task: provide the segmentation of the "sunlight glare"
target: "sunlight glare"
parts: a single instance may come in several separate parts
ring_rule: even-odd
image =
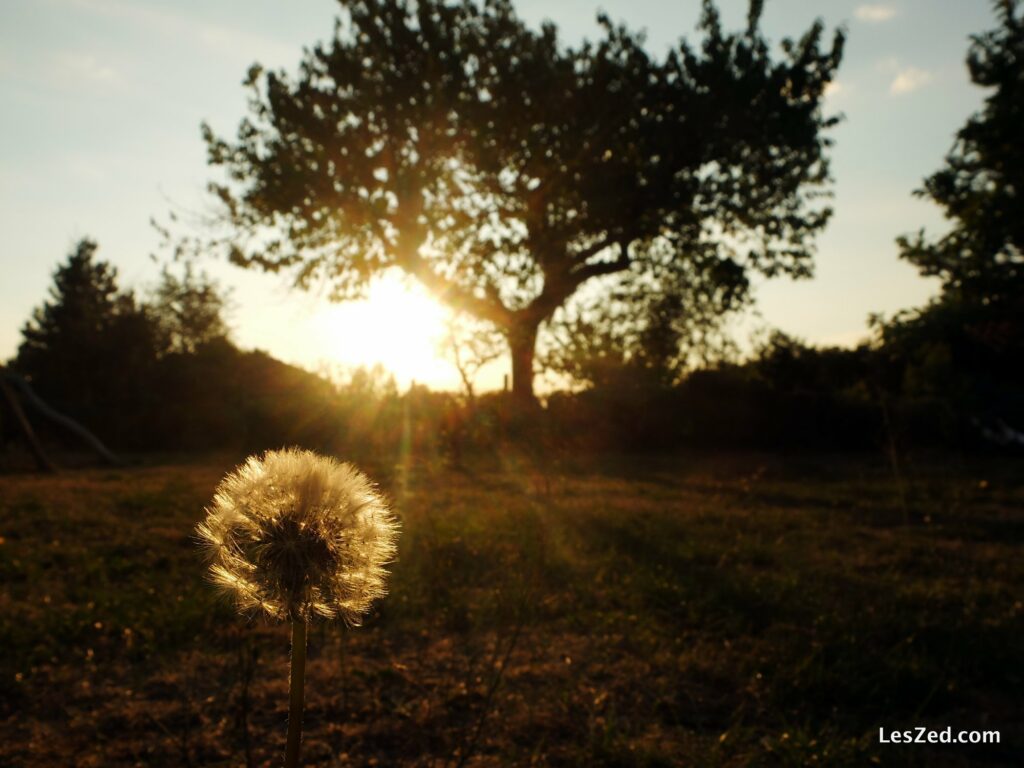
[[[316,325],[324,335],[321,348],[325,356],[345,366],[372,366],[378,363],[393,374],[400,388],[405,389],[413,380],[435,388],[448,384],[452,378],[452,364],[444,358],[441,347],[445,334],[445,323],[451,312],[419,285],[394,274],[388,274],[373,283],[366,299],[329,306],[323,309]]]

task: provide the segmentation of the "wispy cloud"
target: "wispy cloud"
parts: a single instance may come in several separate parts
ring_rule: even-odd
[[[83,81],[91,84],[106,85],[117,83],[121,79],[118,70],[110,64],[102,60],[92,53],[82,52],[65,51],[55,55],[51,63],[53,77],[62,84],[80,85]]]
[[[912,92],[928,84],[932,79],[931,73],[925,70],[910,66],[899,71],[891,82],[889,88],[889,92],[894,95],[900,95]]]
[[[83,11],[108,17],[119,21],[162,31],[168,34],[187,36],[210,51],[229,56],[243,56],[250,62],[253,57],[268,57],[271,65],[276,66],[295,58],[297,51],[273,38],[212,22],[190,18],[169,9],[126,0],[70,0],[71,4]]]
[[[103,183],[110,179],[110,163],[98,156],[80,152],[74,152],[65,158],[63,164],[66,173],[79,181],[91,184]]]
[[[875,69],[880,72],[885,73],[890,73],[898,71],[901,67],[901,63],[898,57],[889,55],[875,59]]]
[[[892,5],[874,4],[862,4],[854,9],[854,16],[859,20],[871,23],[878,23],[887,21],[893,18],[896,14],[896,10]]]

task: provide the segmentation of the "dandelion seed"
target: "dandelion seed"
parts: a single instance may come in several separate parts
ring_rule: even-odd
[[[317,618],[339,618],[351,626],[358,625],[374,600],[385,594],[386,566],[394,556],[398,523],[368,478],[353,466],[303,450],[287,449],[251,458],[220,482],[203,523],[196,530],[209,558],[211,580],[242,610],[292,622],[291,694],[286,766],[297,764],[301,724],[302,698],[307,623]]]

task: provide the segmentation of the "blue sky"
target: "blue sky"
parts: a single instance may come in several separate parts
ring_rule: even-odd
[[[222,0],[218,2],[137,0],[5,0],[0,6],[0,228],[0,360],[16,352],[21,324],[43,297],[55,266],[83,235],[99,240],[101,256],[118,266],[124,284],[142,288],[156,279],[158,268],[149,258],[159,244],[149,218],[165,219],[169,209],[202,210],[208,173],[198,125],[206,119],[221,133],[231,133],[246,109],[242,79],[251,62],[292,69],[304,47],[330,35],[337,6],[332,0]],[[864,335],[869,312],[889,313],[925,302],[938,287],[897,258],[895,236],[924,227],[936,233],[945,227],[936,207],[910,195],[940,165],[956,131],[985,95],[969,84],[964,62],[969,35],[994,26],[990,4],[984,0],[903,0],[887,2],[768,0],[762,27],[773,42],[802,33],[818,15],[831,27],[844,24],[849,34],[845,58],[826,106],[846,119],[833,133],[836,216],[820,239],[814,280],[776,280],[758,285],[759,321],[813,342],[851,344]],[[209,270],[233,288],[235,340],[311,368],[371,361],[366,346],[344,343],[351,324],[385,321],[396,290],[381,290],[374,306],[328,308],[320,296],[292,292],[281,278],[213,264]],[[523,0],[516,7],[532,23],[551,17],[568,41],[594,35],[597,9],[648,33],[648,48],[659,53],[682,35],[693,39],[699,0],[563,0],[558,3]],[[436,386],[456,386],[455,371],[440,361],[421,365],[418,377]],[[740,27],[747,7],[744,1],[720,0],[726,25]],[[429,339],[409,338],[406,343],[422,347]]]

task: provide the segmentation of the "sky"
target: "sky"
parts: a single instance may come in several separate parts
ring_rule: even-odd
[[[207,166],[199,123],[207,120],[220,135],[231,135],[246,110],[242,80],[252,62],[293,71],[304,48],[331,36],[338,5],[330,0],[4,0],[0,5],[0,220],[0,361],[15,354],[23,323],[44,297],[55,267],[83,236],[99,241],[99,256],[117,266],[122,285],[143,291],[157,280],[160,239],[150,219],[167,220],[168,211],[202,212],[211,206],[204,187],[214,176]],[[985,92],[970,84],[964,63],[969,35],[995,26],[990,3],[985,0],[903,0],[888,2],[767,0],[762,26],[771,43],[799,35],[820,15],[830,30],[842,24],[848,33],[845,57],[826,101],[826,113],[841,113],[845,119],[833,132],[834,219],[819,237],[814,279],[757,281],[757,314],[739,328],[773,327],[812,343],[850,345],[865,337],[869,313],[888,314],[925,303],[939,288],[898,257],[895,237],[923,227],[935,235],[946,227],[937,207],[910,194],[940,166],[958,128],[981,105]],[[444,313],[424,292],[392,276],[380,282],[363,303],[331,306],[321,294],[291,290],[286,278],[210,262],[205,268],[231,290],[233,339],[243,348],[260,348],[288,362],[323,371],[379,362],[393,370],[401,386],[414,379],[436,388],[457,388],[455,367],[439,354]],[[598,10],[647,34],[648,49],[661,55],[682,36],[694,41],[700,0],[518,0],[518,13],[533,25],[550,18],[569,44],[595,35]],[[742,27],[746,0],[719,0],[726,27]],[[483,374],[482,387],[500,382],[508,364],[500,361]]]

